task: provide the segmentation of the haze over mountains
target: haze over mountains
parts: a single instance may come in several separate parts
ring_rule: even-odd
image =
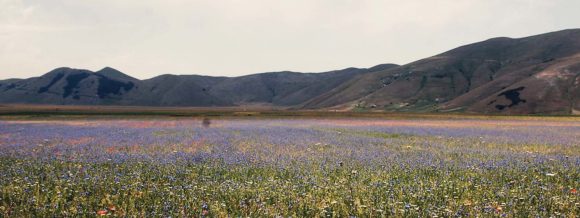
[[[573,29],[516,39],[508,38],[496,38],[464,46],[405,65],[384,64],[366,69],[351,68],[321,73],[273,72],[237,77],[216,77],[192,75],[162,75],[148,80],[139,80],[108,67],[96,72],[67,68],[58,68],[42,76],[28,79],[14,79],[0,81],[0,104],[119,105],[146,106],[222,106],[267,105],[301,109],[355,109],[420,112],[446,112],[450,111],[484,113],[527,114],[578,114],[580,109],[580,29]]]

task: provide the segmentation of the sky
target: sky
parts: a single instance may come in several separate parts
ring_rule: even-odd
[[[434,55],[459,46],[499,36],[521,37],[565,29],[580,28],[580,1],[576,0],[0,0],[0,79],[39,76],[55,68],[68,67],[95,70],[110,66],[137,78],[146,79],[162,74],[193,74],[217,76],[234,76],[276,71],[320,72],[353,67],[365,68],[384,63],[404,64]]]

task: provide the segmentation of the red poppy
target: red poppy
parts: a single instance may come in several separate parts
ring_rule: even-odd
[[[572,194],[576,194],[577,192],[578,191],[574,188],[570,190],[571,195]]]
[[[108,211],[106,210],[99,210],[98,212],[97,210],[97,215],[102,216],[103,216],[107,215]]]

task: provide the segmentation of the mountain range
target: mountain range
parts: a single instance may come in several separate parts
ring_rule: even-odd
[[[319,73],[277,72],[263,73],[237,77],[217,77],[193,75],[163,75],[144,80],[134,78],[110,67],[94,72],[87,70],[67,68],[57,68],[37,78],[0,80],[0,104],[104,105],[149,106],[228,107],[251,105],[259,105],[298,109],[364,110],[411,112],[452,112],[504,114],[580,114],[580,29],[571,29],[522,38],[495,38],[461,47],[404,65],[382,64],[367,69],[353,68]]]

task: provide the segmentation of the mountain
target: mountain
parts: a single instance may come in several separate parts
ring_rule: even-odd
[[[537,113],[558,114],[577,113],[580,109],[580,29],[573,29],[516,39],[508,38],[496,38],[460,47],[438,55],[397,67],[370,73],[351,80],[325,94],[310,100],[304,104],[304,108],[354,108],[396,111],[431,112],[438,111],[457,111],[482,113],[529,114]]]
[[[47,104],[99,104],[114,103],[120,98],[122,94],[134,88],[135,82],[114,79],[109,77],[86,70],[80,70],[68,68],[58,68],[40,77],[21,80],[12,80],[4,83],[0,88],[0,102],[5,103],[24,103]]]
[[[192,75],[163,75],[145,80],[138,80],[110,67],[94,72],[87,70],[67,68],[60,68],[53,70],[42,76],[20,80],[16,79],[0,81],[0,103],[47,104],[82,105],[122,105],[145,106],[236,106],[253,104],[288,107],[302,104],[308,100],[331,90],[348,80],[372,71],[388,69],[398,65],[384,64],[367,69],[349,68],[341,70],[319,73],[273,72],[237,77],[216,77]]]
[[[123,73],[117,70],[110,67],[106,67],[94,73],[96,74],[113,79],[117,80],[132,81],[136,81],[137,79]]]
[[[193,75],[163,75],[145,80],[139,80],[109,67],[96,72],[67,68],[58,68],[42,76],[28,79],[14,79],[0,81],[0,103],[92,105],[177,106],[237,106],[252,105],[275,106],[296,109],[325,109],[424,112],[449,112],[515,114],[580,114],[580,29],[571,29],[522,38],[495,38],[461,47],[404,65],[385,64],[366,69],[351,68],[321,73],[274,72],[235,77],[216,77]]]

